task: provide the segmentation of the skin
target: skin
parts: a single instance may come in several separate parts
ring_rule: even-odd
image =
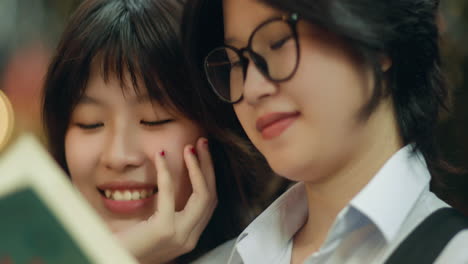
[[[371,71],[350,50],[342,40],[332,34],[302,20],[298,24],[298,30],[301,56],[299,67],[293,78],[286,82],[276,83],[267,80],[250,62],[244,84],[244,99],[239,103],[234,105],[234,110],[249,138],[265,157],[275,172],[282,176],[295,181],[305,182],[308,199],[309,212],[322,212],[318,214],[309,214],[307,221],[294,237],[292,263],[302,263],[306,257],[319,249],[339,211],[364,187],[382,166],[402,145],[399,134],[392,101],[389,97],[383,99],[372,115],[365,121],[359,119],[360,112],[369,100],[373,90],[373,79]],[[256,26],[269,18],[286,14],[253,0],[224,0],[223,5],[225,32],[225,40],[237,48],[246,47],[249,36]],[[256,127],[257,120],[266,114],[275,112],[297,112],[298,116],[284,132],[271,139],[265,139]],[[387,59],[382,62],[382,70],[387,70],[392,63]]]
[[[155,102],[150,100],[145,92],[136,93],[132,86],[122,90],[118,79],[112,78],[106,83],[98,71],[93,70],[83,97],[72,113],[71,120],[65,139],[66,160],[73,183],[121,241],[123,245],[143,263],[165,263],[184,253],[192,250],[209,220],[216,205],[216,192],[213,168],[206,139],[202,138],[203,132],[194,122],[179,114],[169,111]],[[159,188],[150,205],[130,214],[122,214],[111,211],[104,206],[103,198],[97,187],[103,184],[129,181],[155,184]]]

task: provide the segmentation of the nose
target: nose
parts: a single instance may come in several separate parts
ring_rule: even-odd
[[[105,148],[103,152],[101,157],[102,163],[107,169],[113,170],[117,172],[122,172],[128,169],[135,168],[143,165],[145,157],[144,153],[139,143],[136,133],[134,133],[128,128],[123,127],[119,129],[114,129],[109,133]]]
[[[251,61],[248,66],[244,83],[244,99],[248,103],[252,105],[258,104],[260,102],[264,99],[273,95],[277,93],[278,89],[277,84],[267,79],[258,69],[252,61]]]

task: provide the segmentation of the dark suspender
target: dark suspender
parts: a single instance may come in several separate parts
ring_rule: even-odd
[[[400,264],[411,263],[426,264],[433,263],[448,243],[457,233],[463,229],[468,228],[468,218],[453,208],[443,208],[436,211],[429,216],[410,233],[390,256],[385,263],[388,264]]]

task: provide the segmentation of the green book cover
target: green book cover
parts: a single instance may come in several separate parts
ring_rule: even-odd
[[[101,263],[105,264],[126,263],[132,264],[136,262],[114,239],[112,234],[79,193],[72,185],[67,177],[49,155],[31,134],[19,137],[5,152],[0,153],[0,264],[17,264],[21,263],[42,264],[74,264]]]
[[[2,215],[0,222],[0,264],[7,263],[58,263],[81,264],[92,263],[86,255],[81,251],[76,243],[69,235],[57,219],[32,189],[28,188],[14,193],[0,199],[0,211]]]

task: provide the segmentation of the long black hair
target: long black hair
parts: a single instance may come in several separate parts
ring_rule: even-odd
[[[212,136],[211,130],[207,127],[209,123],[202,114],[200,97],[190,81],[186,60],[182,50],[179,31],[184,1],[170,0],[85,0],[78,8],[71,17],[51,62],[46,77],[43,98],[43,119],[50,150],[53,156],[68,174],[68,169],[65,158],[64,140],[72,112],[86,89],[92,64],[97,63],[101,66],[103,78],[107,81],[111,76],[115,76],[120,80],[122,89],[133,86],[137,93],[146,89],[150,97],[171,110],[179,113],[196,122],[207,132],[217,179],[218,205],[209,224],[203,233],[195,250],[178,259],[182,264],[191,260],[223,242],[236,236],[264,205],[260,201],[255,199],[257,190],[252,181],[260,182],[253,175],[272,175],[265,162],[258,162],[255,155],[241,155],[253,147],[241,138],[233,135],[230,140],[221,141]],[[242,147],[242,153],[230,150],[232,143]],[[127,72],[130,77],[131,86],[126,83]],[[236,167],[237,162],[242,162],[247,167]],[[250,194],[245,186],[253,186]]]
[[[435,131],[440,112],[448,110],[447,102],[449,93],[444,76],[441,71],[441,63],[439,47],[439,34],[436,20],[439,0],[393,0],[389,1],[359,0],[348,1],[344,0],[261,0],[260,2],[289,13],[297,13],[302,18],[334,34],[344,40],[352,50],[356,52],[373,71],[375,79],[375,88],[372,96],[363,109],[361,118],[368,118],[382,99],[387,96],[392,96],[401,138],[404,144],[413,144],[414,150],[420,151],[424,156],[432,176],[433,187],[443,188],[444,182],[440,173],[450,168],[440,157],[436,142]],[[212,49],[222,45],[224,38],[222,0],[191,0],[186,5],[182,32],[185,49],[190,60],[193,76],[198,78],[198,88],[208,101],[214,100],[203,73],[203,59]],[[381,68],[381,58],[388,55],[392,62],[391,68],[385,74]]]

